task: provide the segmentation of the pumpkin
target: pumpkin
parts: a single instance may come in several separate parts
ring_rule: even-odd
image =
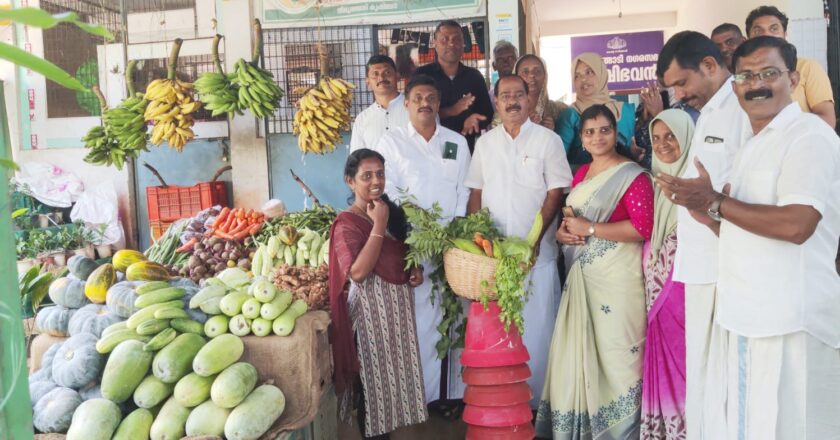
[[[135,290],[142,282],[123,281],[113,285],[108,290],[106,296],[106,304],[111,312],[122,318],[128,318],[139,309],[133,305],[137,297]]]
[[[33,410],[33,424],[35,428],[44,433],[63,433],[67,431],[70,426],[74,412],[83,401],[77,391],[64,387],[56,387],[37,401]]]
[[[76,311],[70,320],[68,327],[69,333],[72,336],[85,332],[92,334],[98,339],[105,328],[122,320],[122,318],[110,312],[107,306],[99,304],[89,304]]]
[[[41,359],[40,368],[37,372],[44,374],[46,378],[52,379],[52,366],[56,354],[63,344],[63,341],[52,344],[46,351],[43,355]]]
[[[35,321],[36,329],[41,333],[45,333],[54,336],[64,337],[68,336],[68,327],[70,319],[76,310],[70,309],[60,305],[56,305],[43,308],[37,312]]]
[[[42,376],[41,377],[35,376],[39,373],[37,373],[29,377],[29,390],[31,403],[34,407],[39,400],[45,395],[59,386],[50,379]]]
[[[85,287],[85,294],[93,303],[104,304],[108,289],[117,282],[117,277],[113,265],[106,263],[99,267],[91,273],[87,280]]]
[[[67,433],[66,440],[110,440],[117,428],[121,420],[122,416],[120,409],[116,404],[106,399],[92,399],[81,403],[73,415],[71,426]]]
[[[52,380],[61,386],[78,389],[93,381],[100,376],[103,368],[104,358],[95,348],[97,336],[84,332],[73,336],[66,340],[56,354],[52,367]]]
[[[112,260],[114,267],[117,271],[124,272],[132,264],[143,261],[148,261],[145,255],[139,251],[127,249],[123,249],[118,251],[113,255]]]
[[[78,309],[88,303],[88,301],[84,294],[85,282],[73,277],[63,277],[57,279],[50,284],[49,291],[49,296],[55,304],[61,305],[68,308]]]
[[[102,398],[101,391],[99,384],[95,382],[92,382],[79,389],[79,393],[83,401],[86,401],[95,398]]]
[[[67,261],[67,266],[71,274],[78,279],[85,282],[89,276],[99,265],[94,260],[84,256],[75,255]]]

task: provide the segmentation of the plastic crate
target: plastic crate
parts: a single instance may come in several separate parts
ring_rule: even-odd
[[[149,221],[171,222],[182,218],[192,217],[202,210],[217,205],[228,206],[228,200],[225,181],[204,182],[190,187],[169,186],[165,187],[161,186],[150,187],[146,188]]]
[[[150,220],[150,235],[153,242],[157,241],[167,230],[174,221],[168,221],[170,222],[155,220]]]

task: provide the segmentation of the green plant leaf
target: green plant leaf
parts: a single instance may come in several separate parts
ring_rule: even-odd
[[[0,42],[0,59],[5,59],[21,67],[30,69],[40,74],[62,86],[75,90],[82,91],[88,90],[78,80],[54,64],[27,52],[15,46],[5,43]]]
[[[13,219],[15,219],[25,214],[29,211],[29,208],[20,208],[12,212],[11,217]]]
[[[52,15],[38,8],[30,7],[5,10],[0,10],[0,20],[10,20],[17,23],[38,28],[49,29],[61,23],[72,23],[88,33],[112,40],[115,38],[104,26],[90,24],[80,20],[78,15],[72,12],[68,12]]]
[[[7,159],[0,159],[0,166],[1,166],[10,170],[18,171],[20,168],[13,160]]]

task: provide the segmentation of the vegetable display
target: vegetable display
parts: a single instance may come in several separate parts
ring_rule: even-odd
[[[179,268],[179,275],[189,278],[195,282],[212,277],[231,267],[239,267],[244,270],[251,270],[250,252],[238,241],[225,239],[217,237],[206,237],[194,245],[192,255],[187,258],[186,265]]]
[[[258,233],[265,218],[264,214],[253,210],[246,210],[239,208],[232,209],[225,207],[215,219],[208,231],[212,236],[228,240],[237,241],[241,241],[248,237]]]
[[[178,221],[170,226],[163,235],[144,252],[149,261],[155,262],[164,265],[171,270],[177,267],[182,266],[189,256],[184,253],[177,253],[176,250],[181,246],[180,237],[189,223],[185,221]]]

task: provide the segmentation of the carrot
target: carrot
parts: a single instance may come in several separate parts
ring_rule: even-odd
[[[176,253],[184,253],[189,251],[193,249],[194,245],[198,242],[197,238],[193,237],[185,243],[180,247],[175,250]]]
[[[254,235],[260,231],[263,225],[263,222],[260,222],[256,224],[249,228],[249,233],[250,235]]]
[[[239,220],[238,218],[237,222],[234,227],[227,231],[229,234],[234,235],[244,230],[247,230],[249,226],[248,223],[244,220]]]
[[[233,238],[231,235],[225,232],[218,230],[213,234],[217,237],[229,240],[232,240]]]
[[[245,217],[245,213],[244,210],[240,209],[237,212],[236,217],[239,219],[241,219]]]
[[[473,238],[473,242],[480,247],[484,246],[483,245],[483,241],[486,240],[480,232],[476,232]]]
[[[242,229],[244,230],[238,232],[234,234],[232,234],[232,239],[237,241],[241,241],[242,240],[248,236],[248,229]]]
[[[226,207],[224,207],[214,221],[211,227],[216,230],[226,219],[230,212],[230,208]]]
[[[493,250],[491,241],[486,239],[482,239],[481,246],[486,255],[487,256],[493,258]]]
[[[235,209],[230,212],[228,217],[221,227],[220,226],[219,230],[225,232],[229,230],[231,226],[231,225],[236,218],[235,213],[236,209]]]

